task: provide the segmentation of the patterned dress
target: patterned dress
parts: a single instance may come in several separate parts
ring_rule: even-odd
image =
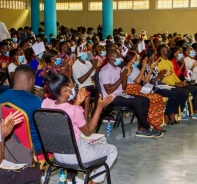
[[[153,93],[148,94],[144,94],[140,92],[142,87],[141,85],[133,83],[129,83],[131,84],[127,84],[127,86],[125,92],[130,95],[137,95],[146,97],[150,99],[150,103],[148,115],[148,120],[149,124],[155,128],[155,129],[159,130],[163,122],[163,118],[164,112],[163,113],[164,108],[163,97],[157,94]],[[150,70],[146,70],[145,73],[146,76],[148,71]],[[137,76],[136,75],[134,79],[133,77],[133,81],[134,81]],[[131,81],[131,76],[129,81]],[[153,91],[154,89],[156,87],[153,87]]]

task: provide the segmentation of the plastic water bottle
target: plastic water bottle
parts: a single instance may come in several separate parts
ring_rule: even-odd
[[[64,169],[61,169],[59,175],[59,184],[67,184],[67,175]]]
[[[106,128],[106,132],[108,138],[109,137],[111,136],[111,127],[110,120],[108,120]]]

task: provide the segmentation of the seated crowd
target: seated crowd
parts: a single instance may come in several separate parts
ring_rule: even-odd
[[[189,114],[185,115],[185,108],[188,108],[187,101],[191,95],[194,114],[191,119],[197,119],[197,87],[196,83],[197,77],[197,33],[193,37],[187,34],[183,35],[177,33],[171,34],[164,34],[158,33],[148,38],[144,30],[140,36],[136,35],[136,31],[133,27],[130,34],[125,34],[122,28],[114,29],[113,35],[109,35],[106,40],[102,40],[101,27],[98,28],[98,34],[91,28],[79,27],[76,29],[60,26],[59,32],[56,39],[53,34],[49,34],[50,40],[47,39],[42,28],[39,28],[39,33],[36,37],[29,27],[20,28],[16,31],[13,27],[10,31],[11,39],[7,39],[0,42],[0,68],[1,70],[0,103],[10,102],[24,111],[27,115],[29,119],[30,130],[35,154],[43,154],[43,152],[33,117],[34,110],[41,108],[60,109],[64,111],[70,116],[73,126],[78,148],[83,162],[86,163],[102,157],[107,156],[106,162],[110,168],[117,157],[117,149],[114,145],[106,144],[88,144],[85,140],[81,138],[81,133],[88,136],[94,132],[103,109],[107,106],[123,106],[131,109],[137,118],[138,127],[136,133],[136,137],[153,138],[158,138],[163,136],[166,131],[162,125],[174,125],[180,123],[176,118],[179,108],[183,114],[183,119],[188,119]],[[13,173],[0,169],[0,177],[4,177],[4,183],[24,183],[30,182],[39,183],[42,174],[38,168],[26,168],[20,173]],[[10,115],[2,123],[2,135],[3,139],[9,135],[14,127],[14,123],[19,122],[18,116]],[[72,164],[78,163],[74,155],[68,155],[53,153],[56,160],[63,163]],[[45,45],[45,50],[37,55],[32,46],[41,42]],[[105,175],[103,174],[88,182],[91,184],[96,184],[104,181]],[[23,177],[31,172],[32,177],[27,182]],[[4,153],[1,150],[0,155],[1,161]],[[104,168],[99,168],[95,173],[102,171]],[[164,97],[168,98],[166,104],[164,104]],[[98,75],[98,81],[95,80],[95,75]],[[2,140],[1,149],[2,150],[4,142]],[[78,184],[84,182],[78,179]],[[144,92],[145,89],[149,89],[149,92]]]

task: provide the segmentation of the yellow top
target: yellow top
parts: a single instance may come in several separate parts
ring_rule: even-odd
[[[181,82],[179,78],[176,75],[174,71],[174,68],[172,62],[167,59],[168,60],[166,60],[162,58],[157,59],[162,61],[158,62],[158,70],[159,72],[163,70],[173,70],[173,73],[171,75],[167,76],[164,77],[162,81],[164,83],[171,86],[175,86],[175,83],[177,83]]]

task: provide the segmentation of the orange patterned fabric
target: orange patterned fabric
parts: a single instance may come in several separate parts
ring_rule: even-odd
[[[155,129],[159,129],[160,128],[162,123],[163,123],[163,112],[164,108],[163,97],[157,94],[153,93],[148,94],[144,94],[140,93],[142,87],[140,85],[136,84],[128,84],[126,88],[125,92],[130,95],[137,95],[146,97],[150,99],[150,103],[148,117],[148,121],[152,127],[153,126]]]

